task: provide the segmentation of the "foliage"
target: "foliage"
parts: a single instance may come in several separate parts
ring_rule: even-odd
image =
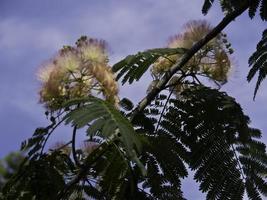
[[[219,199],[242,200],[245,190],[250,200],[258,200],[267,195],[267,156],[264,143],[260,142],[261,132],[257,129],[249,126],[250,121],[234,98],[219,90],[227,77],[227,73],[231,65],[229,57],[231,45],[218,27],[212,28],[202,21],[188,24],[186,33],[176,36],[175,47],[151,49],[134,55],[130,55],[109,69],[108,57],[103,40],[81,37],[77,42],[75,47],[64,47],[48,66],[41,70],[42,86],[40,92],[41,101],[47,109],[46,115],[50,118],[51,124],[46,127],[37,128],[32,137],[21,144],[22,150],[27,151],[27,156],[18,168],[13,168],[17,171],[12,177],[4,175],[9,180],[2,189],[1,199],[35,200],[58,199],[71,199],[80,200],[84,199],[119,200],[185,199],[181,185],[181,180],[187,177],[189,172],[194,174],[194,179],[208,200]],[[148,88],[146,97],[135,107],[131,99],[125,98],[119,101],[117,80],[122,78],[121,83],[133,83],[141,78],[150,67],[154,79]],[[259,6],[262,20],[267,20],[266,11],[267,0],[243,1],[221,0],[220,5],[226,15],[222,22],[233,21],[239,12],[235,15],[235,11],[243,7],[249,10],[249,16],[253,18]],[[249,62],[251,69],[247,77],[249,82],[259,71],[255,92],[266,75],[266,43],[267,33],[265,29],[263,36]],[[70,142],[57,144],[54,148],[47,150],[47,142],[54,131],[63,123],[71,125],[72,137]],[[77,131],[86,131],[84,146],[80,147],[76,145]],[[215,0],[205,0],[202,11],[206,15]],[[219,88],[215,89],[202,83],[203,78],[213,81]],[[166,62],[168,70],[162,70],[157,78],[153,72],[154,67],[165,67]],[[200,45],[206,35],[212,35],[205,44]],[[177,65],[183,58],[188,58],[184,64]]]
[[[1,160],[0,161],[0,190],[1,190],[3,186],[12,176],[18,169],[20,164],[23,160],[24,156],[21,153],[17,152],[12,152],[6,156]]]
[[[253,79],[257,72],[258,72],[258,77],[256,85],[254,92],[254,100],[260,85],[262,81],[263,81],[267,74],[267,56],[266,52],[267,48],[267,30],[265,30],[262,35],[262,38],[260,42],[258,43],[256,53],[255,51],[249,59],[249,64],[251,67],[247,77],[247,80],[250,81]]]
[[[151,65],[156,61],[162,56],[166,56],[178,54],[183,54],[187,50],[183,48],[163,48],[161,49],[153,49],[142,52],[140,52],[135,55],[130,55],[114,65],[112,69],[113,69],[114,72],[119,72],[116,79],[119,80],[123,75],[122,84],[124,84],[128,81],[131,84],[134,80],[138,81]]]
[[[189,158],[188,166],[195,172],[194,179],[200,183],[200,190],[207,193],[207,199],[242,199],[245,187],[251,199],[255,199],[249,192],[258,193],[260,188],[266,188],[266,184],[262,173],[266,168],[266,160],[265,145],[255,140],[253,133],[257,133],[256,137],[261,136],[259,131],[248,127],[249,118],[243,114],[241,107],[235,101],[235,100],[227,95],[216,90],[203,87],[191,88],[183,92],[181,100],[172,100],[173,104],[166,115],[162,125],[166,130],[168,134],[172,134],[178,138],[189,150],[188,154]],[[257,156],[257,161],[247,153],[250,151],[257,152],[263,157]],[[254,181],[254,174],[260,181]],[[246,153],[240,149],[247,149]]]
[[[265,0],[224,0],[220,0],[219,2],[223,11],[227,13],[231,12],[236,9],[246,4],[248,4],[248,13],[250,17],[250,18],[254,18],[255,15],[259,7],[259,13],[262,20],[267,20],[267,1]],[[206,15],[214,2],[214,0],[205,0],[202,9],[202,13]]]
[[[124,117],[109,103],[100,99],[93,97],[89,97],[85,99],[78,99],[68,102],[65,106],[69,107],[74,105],[81,104],[78,108],[67,114],[63,119],[68,123],[72,122],[72,125],[78,128],[82,128],[88,124],[91,124],[87,130],[88,136],[92,137],[97,135],[103,138],[108,138],[112,136],[117,132],[118,134],[114,136],[119,138],[124,146],[126,154],[142,168],[143,175],[145,172],[144,168],[137,157],[135,150],[140,151],[141,147],[133,128],[129,121]]]

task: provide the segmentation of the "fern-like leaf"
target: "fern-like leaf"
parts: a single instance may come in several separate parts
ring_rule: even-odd
[[[249,13],[249,17],[252,19],[254,17],[257,10],[259,6],[260,2],[260,0],[252,0],[251,2],[250,0]]]
[[[267,174],[266,161],[265,144],[253,139],[261,136],[260,130],[248,128],[249,118],[243,112],[239,104],[236,103],[234,99],[230,97],[226,94],[213,89],[200,86],[198,87],[191,87],[183,92],[180,99],[171,100],[173,105],[168,108],[168,112],[165,115],[161,125],[164,129],[166,134],[173,135],[179,141],[189,149],[188,155],[186,161],[195,173],[194,179],[200,183],[200,190],[207,193],[206,199],[242,199],[244,194],[244,188],[252,199],[257,199],[259,194],[266,195],[266,182],[263,174]]]
[[[267,0],[248,0],[248,12],[249,16],[251,19],[254,18],[255,15],[259,7],[260,7],[259,12],[259,14],[262,20],[267,20]],[[245,3],[247,2],[243,0],[218,0],[218,1],[220,4],[222,11],[226,13],[226,14],[230,13],[239,8],[243,6],[244,2]],[[203,5],[202,8],[202,12],[205,16],[207,14],[214,2],[214,0],[205,0]]]
[[[108,138],[116,134],[116,131],[118,131],[117,137],[122,143],[128,156],[135,162],[139,165],[140,168],[143,172],[145,174],[144,166],[140,162],[136,154],[136,149],[139,153],[141,150],[141,144],[137,137],[133,127],[129,121],[112,105],[106,101],[100,99],[95,97],[89,97],[83,99],[71,101],[66,104],[66,106],[70,106],[77,105],[78,101],[82,105],[76,109],[70,112],[64,117],[67,124],[71,123],[79,128],[86,127],[89,123],[90,126],[87,132],[89,134],[99,131],[104,138]]]
[[[59,191],[65,187],[65,181],[64,177],[67,177],[71,172],[73,164],[69,157],[59,152],[54,152],[49,155],[43,155],[39,160],[32,159],[25,163],[13,177],[8,182],[3,189],[4,199],[10,200],[13,199],[23,200],[28,199],[38,199],[42,200],[51,199],[56,199],[58,191]]]
[[[249,65],[251,68],[247,76],[247,79],[249,83],[252,79],[253,79],[257,72],[258,72],[258,77],[255,88],[254,93],[254,100],[255,98],[260,85],[266,76],[267,74],[267,30],[265,30],[262,35],[262,38],[260,42],[258,43],[256,53],[255,51],[249,59]]]
[[[122,199],[126,189],[125,187],[126,183],[126,178],[127,174],[129,171],[129,167],[127,163],[123,157],[122,157],[118,151],[114,150],[108,155],[107,156],[107,161],[105,162],[105,166],[102,172],[101,171],[102,177],[99,185],[101,188],[101,192],[106,195],[109,199],[119,200]],[[95,169],[98,170],[100,169]]]
[[[116,79],[117,78],[118,81],[123,76],[122,83],[123,84],[127,83],[125,82],[133,83],[133,81],[138,81],[147,70],[159,57],[163,56],[167,56],[177,54],[183,54],[186,50],[182,48],[160,48],[158,49],[153,49],[142,52],[137,53],[136,55],[130,55],[121,61],[115,64],[112,68],[113,72],[118,72]]]
[[[260,11],[260,15],[263,21],[264,19],[266,22],[267,18],[267,0],[262,0],[261,2]]]

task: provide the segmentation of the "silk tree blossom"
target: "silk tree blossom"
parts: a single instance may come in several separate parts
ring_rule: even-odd
[[[234,51],[229,47],[231,46],[226,39],[226,35],[222,33],[209,42],[199,51],[194,55],[182,69],[185,72],[192,72],[196,74],[201,74],[221,83],[226,82],[231,65],[229,55]],[[172,48],[184,48],[189,49],[197,42],[206,36],[213,28],[211,25],[204,20],[195,20],[187,23],[184,27],[184,31],[182,34],[178,34],[170,38],[167,47]],[[152,75],[158,79],[168,70],[169,70],[172,65],[177,62],[181,56],[180,54],[166,57],[161,57],[153,66],[151,70]]]
[[[39,81],[43,82],[47,82],[49,79],[50,75],[54,68],[54,65],[50,63],[47,65],[46,65],[39,69],[38,74],[37,72],[37,77]]]
[[[94,62],[101,64],[107,64],[109,60],[108,59],[107,49],[107,45],[105,41],[103,40],[98,40],[90,38],[88,39],[87,37],[83,36],[76,42],[77,47],[77,51],[78,51],[80,55],[82,60]]]
[[[72,73],[74,73],[79,70],[81,60],[80,62],[80,60],[77,55],[77,54],[73,49],[69,47],[66,47],[62,49],[59,54],[55,59],[54,61],[58,67],[66,70]]]
[[[102,94],[102,96],[116,106],[118,105],[118,85],[108,63],[108,56],[105,41],[89,38],[82,36],[77,42],[75,47],[65,46],[59,52],[50,62],[43,66],[42,66],[37,75],[39,79],[42,83],[40,91],[40,102],[44,104],[47,109],[51,111],[55,111],[61,107],[63,103],[71,99],[79,97],[85,97],[94,94]],[[94,90],[98,92],[93,93]]]

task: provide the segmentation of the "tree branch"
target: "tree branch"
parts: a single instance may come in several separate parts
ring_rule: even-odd
[[[141,100],[138,105],[134,110],[131,117],[131,120],[139,113],[143,111],[159,93],[163,90],[165,86],[174,74],[184,66],[194,55],[196,53],[205,45],[211,40],[217,36],[223,29],[237,17],[243,13],[248,7],[248,2],[245,2],[243,6],[229,14],[225,16],[219,24],[202,39],[198,42],[188,51],[183,55],[177,64],[173,65],[165,74],[163,77],[152,90],[148,93],[146,97]]]

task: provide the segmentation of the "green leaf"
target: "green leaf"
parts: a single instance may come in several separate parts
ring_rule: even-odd
[[[99,130],[100,132],[105,123],[105,120],[102,118],[100,118],[98,119],[91,125],[89,127],[87,130],[87,134],[88,136],[92,136],[96,135]]]
[[[110,199],[119,200],[123,198],[125,190],[126,179],[126,175],[129,169],[128,165],[125,161],[120,155],[118,151],[115,153],[114,151],[113,153],[108,155],[108,161],[105,168],[102,173],[103,174],[102,179],[100,183],[100,187],[102,188],[104,194],[107,194],[109,200]]]
[[[260,10],[259,14],[262,20],[267,20],[267,0],[249,0],[248,3],[249,3],[248,8],[248,12],[249,16],[251,19],[254,18],[255,14],[260,6]],[[223,12],[226,12],[226,14],[230,13],[244,5],[243,4],[247,1],[241,0],[217,0],[220,4],[221,8]],[[202,7],[202,12],[205,16],[207,14],[214,2],[214,0],[204,0],[204,3]]]
[[[183,48],[160,48],[158,49],[153,49],[142,52],[140,52],[135,55],[130,55],[121,61],[115,64],[112,68],[113,72],[118,72],[116,79],[118,80],[122,77],[123,77],[122,82],[123,85],[127,82],[130,84],[134,82],[134,81],[138,81],[147,70],[159,57],[163,56],[167,56],[177,54],[181,54],[185,53],[186,50]]]
[[[183,145],[187,147],[188,151],[184,160],[188,163],[190,168],[195,172],[194,179],[200,183],[200,190],[207,193],[207,199],[242,199],[245,187],[250,196],[257,197],[257,193],[265,195],[266,188],[265,177],[267,173],[267,157],[264,144],[252,138],[260,138],[261,134],[259,130],[248,127],[249,119],[243,112],[239,104],[237,104],[233,98],[224,93],[214,89],[199,86],[189,88],[182,93],[180,99],[172,99],[172,105],[168,107],[168,111],[164,116],[161,126],[166,135],[171,135],[177,139]],[[244,183],[245,179],[250,182]]]
[[[256,53],[255,51],[249,59],[249,65],[251,68],[247,76],[248,83],[249,82],[253,79],[257,72],[258,74],[258,78],[256,84],[256,86],[254,92],[254,96],[253,98],[255,99],[257,92],[261,83],[265,78],[267,74],[267,29],[263,32],[261,41],[258,43]]]
[[[5,186],[2,192],[7,199],[17,199],[19,200],[24,199],[38,199],[42,200],[51,199],[56,199],[58,192],[65,187],[65,178],[70,171],[69,165],[70,159],[67,157],[56,152],[49,155],[45,155],[37,160],[29,160],[25,165],[21,166],[17,173],[11,178]]]
[[[145,173],[144,166],[140,163],[135,150],[140,153],[141,149],[141,144],[137,137],[133,127],[129,121],[110,103],[101,99],[94,97],[88,97],[80,101],[80,107],[68,113],[64,118],[67,124],[70,123],[78,128],[82,128],[89,124],[90,128],[87,131],[88,134],[95,134],[98,130],[102,135],[106,139],[113,135],[115,135],[117,130],[119,134],[117,136],[122,143],[128,156],[135,162],[137,163],[141,170]],[[72,106],[78,103],[76,99],[73,103],[68,102],[68,106]],[[92,131],[92,133],[89,132]]]
[[[246,185],[245,183],[247,193],[249,198],[252,200],[262,200],[262,198],[260,196],[259,192],[258,192],[256,187],[252,183],[250,180],[246,180]]]
[[[254,1],[250,1],[249,10],[249,17],[252,19],[254,17],[257,10],[259,6],[260,2],[260,0],[252,0]]]
[[[119,103],[121,107],[127,111],[131,111],[134,107],[133,103],[127,98],[123,98]]]
[[[267,18],[267,0],[262,0],[261,2],[260,11],[260,15],[263,21],[264,19],[266,22]]]

